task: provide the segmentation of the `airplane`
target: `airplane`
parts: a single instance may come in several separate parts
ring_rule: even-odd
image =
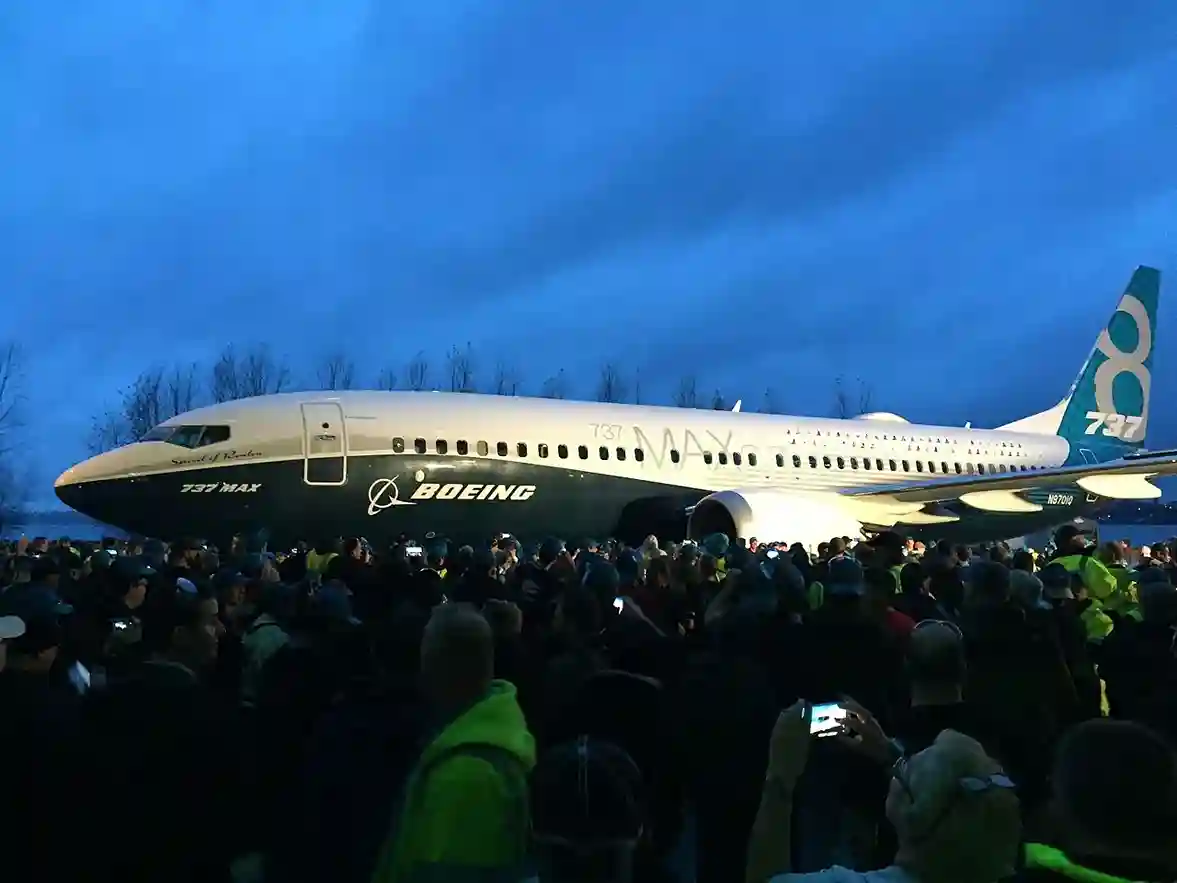
[[[1177,473],[1177,451],[1145,452],[1160,283],[1159,270],[1139,266],[1066,396],[1052,408],[994,429],[913,424],[894,414],[872,413],[838,419],[457,393],[388,391],[294,392],[212,404],[166,420],[137,442],[97,455],[66,470],[55,482],[56,495],[69,507],[130,532],[169,539],[191,536],[211,538],[268,530],[272,542],[362,535],[377,544],[430,531],[457,541],[482,541],[506,531],[527,539],[660,536],[701,538],[713,532],[814,546],[835,536],[855,537],[890,528],[914,537],[976,541],[1009,538],[1057,526],[1109,499],[1154,499],[1162,493],[1149,479]]]

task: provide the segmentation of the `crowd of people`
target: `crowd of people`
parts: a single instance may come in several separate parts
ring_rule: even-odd
[[[812,880],[934,883],[1171,881],[1177,872],[1177,544],[1133,551],[1120,542],[1097,544],[1068,524],[1041,555],[1004,546],[926,548],[890,531],[859,542],[836,537],[811,556],[800,547],[713,535],[697,544],[545,541],[530,548],[506,534],[479,550],[431,536],[375,550],[362,538],[331,540],[274,553],[256,536],[219,551],[202,542],[25,540],[0,546],[0,743],[6,811],[0,824],[5,873],[65,880],[142,881],[625,883],[716,883]]]

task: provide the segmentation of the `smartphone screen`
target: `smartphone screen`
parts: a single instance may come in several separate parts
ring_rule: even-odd
[[[616,612],[620,614],[624,609],[625,603],[623,597],[616,597],[613,602],[613,606]]]
[[[411,546],[405,548],[405,554],[414,557],[419,557],[422,555],[422,551],[421,547]]]
[[[825,737],[837,735],[844,732],[845,728],[844,722],[848,712],[836,702],[811,705],[809,731],[812,736]]]

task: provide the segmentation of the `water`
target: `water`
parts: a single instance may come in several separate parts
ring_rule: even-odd
[[[36,513],[20,527],[5,527],[0,535],[0,539],[17,539],[22,535],[32,538],[40,536],[55,539],[65,536],[81,541],[95,541],[107,536],[126,537],[125,531],[106,525],[75,512],[63,511],[59,512]]]
[[[76,540],[93,541],[109,536],[126,537],[125,532],[75,512],[59,511],[36,513],[20,528],[5,528],[0,535],[0,539],[16,539],[23,535],[30,537],[43,536],[51,539],[66,536]],[[1134,547],[1150,545],[1177,537],[1177,524],[1130,524],[1100,523],[1099,535],[1102,540],[1115,540],[1128,539]]]

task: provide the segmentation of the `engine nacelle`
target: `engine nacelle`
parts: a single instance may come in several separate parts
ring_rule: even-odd
[[[836,536],[861,537],[862,523],[852,514],[852,502],[840,499],[834,494],[756,489],[720,491],[706,496],[695,505],[688,522],[688,536],[697,540],[717,532],[725,533],[731,537],[757,538],[761,541],[799,543],[810,550]]]

